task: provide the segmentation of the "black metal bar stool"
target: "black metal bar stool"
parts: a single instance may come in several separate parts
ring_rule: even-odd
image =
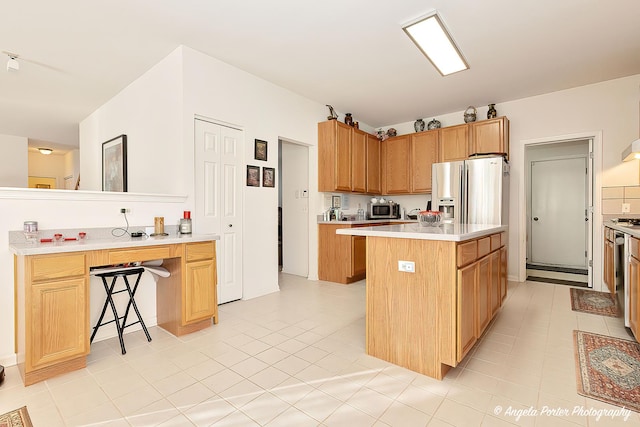
[[[123,356],[126,352],[123,337],[123,332],[125,328],[139,323],[144,331],[148,341],[152,340],[136,304],[134,297],[145,268],[141,267],[127,267],[118,269],[106,269],[103,271],[93,272],[94,276],[101,277],[106,294],[106,299],[100,316],[94,328],[89,342],[92,343],[97,332],[100,327],[110,323],[115,323]],[[112,296],[122,292],[128,292],[129,298],[124,316],[119,316]],[[114,319],[103,323],[102,321],[109,304],[114,315]],[[137,321],[127,324],[129,312],[132,306],[138,319]],[[123,279],[125,287],[118,290],[114,290],[118,277]],[[128,276],[137,276],[133,289],[129,284]],[[109,285],[107,281],[107,277],[112,279]]]

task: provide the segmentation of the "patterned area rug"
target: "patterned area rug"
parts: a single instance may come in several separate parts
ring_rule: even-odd
[[[612,317],[618,317],[618,309],[615,297],[608,293],[581,289],[571,288],[570,290],[572,310],[582,312]]]
[[[576,330],[574,334],[576,361],[577,387],[579,394],[625,408],[640,412],[640,343]]]
[[[26,406],[25,406],[16,410],[0,415],[0,427],[33,427]]]

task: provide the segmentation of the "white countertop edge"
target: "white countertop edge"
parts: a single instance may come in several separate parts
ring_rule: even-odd
[[[341,221],[336,220],[330,221],[318,220],[317,224],[344,224],[348,225],[361,224],[365,224],[388,223],[417,223],[417,220],[407,219],[375,219],[373,220],[339,220]]]
[[[16,255],[39,255],[109,249],[132,248],[148,246],[156,246],[170,244],[201,242],[216,240],[220,240],[220,236],[215,234],[195,234],[191,235],[173,235],[157,237],[147,237],[137,238],[125,237],[109,239],[89,239],[78,241],[64,241],[56,243],[22,243],[9,245],[10,251]]]
[[[633,228],[616,223],[612,221],[605,221],[604,225],[615,230],[625,233],[637,238],[640,238],[640,228]]]
[[[380,226],[338,229],[335,234],[347,235],[392,238],[398,238],[424,240],[453,241],[457,242],[464,241],[496,233],[502,232],[507,230],[509,226],[503,225],[479,224],[442,224],[437,227],[423,227],[417,224],[399,224],[401,225]]]

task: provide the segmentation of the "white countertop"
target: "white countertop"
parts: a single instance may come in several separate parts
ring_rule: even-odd
[[[318,224],[338,224],[353,225],[366,224],[389,223],[417,223],[417,220],[407,219],[376,219],[372,220],[336,220],[330,221],[318,220]]]
[[[11,252],[17,255],[36,255],[71,252],[125,248],[130,248],[171,244],[175,244],[219,240],[221,236],[214,234],[172,234],[165,236],[141,237],[133,238],[127,235],[122,237],[98,238],[92,238],[89,233],[86,238],[82,240],[53,242],[48,242],[42,243],[39,241],[33,243],[23,242],[10,244],[9,248]]]
[[[423,227],[416,223],[406,224],[338,229],[335,233],[347,235],[413,239],[449,241],[464,241],[504,231],[509,227],[505,225],[481,224],[442,224],[436,227]]]
[[[616,223],[612,221],[604,221],[604,225],[611,228],[625,233],[637,238],[640,238],[640,226],[631,226],[627,223]]]

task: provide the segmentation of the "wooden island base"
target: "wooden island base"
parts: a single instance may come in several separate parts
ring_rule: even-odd
[[[466,241],[451,241],[367,236],[366,331],[366,352],[370,355],[439,380],[443,379],[447,372],[461,361],[484,331],[499,308],[506,294],[506,233],[502,232]],[[399,271],[398,261],[411,261],[415,263],[415,272]]]

